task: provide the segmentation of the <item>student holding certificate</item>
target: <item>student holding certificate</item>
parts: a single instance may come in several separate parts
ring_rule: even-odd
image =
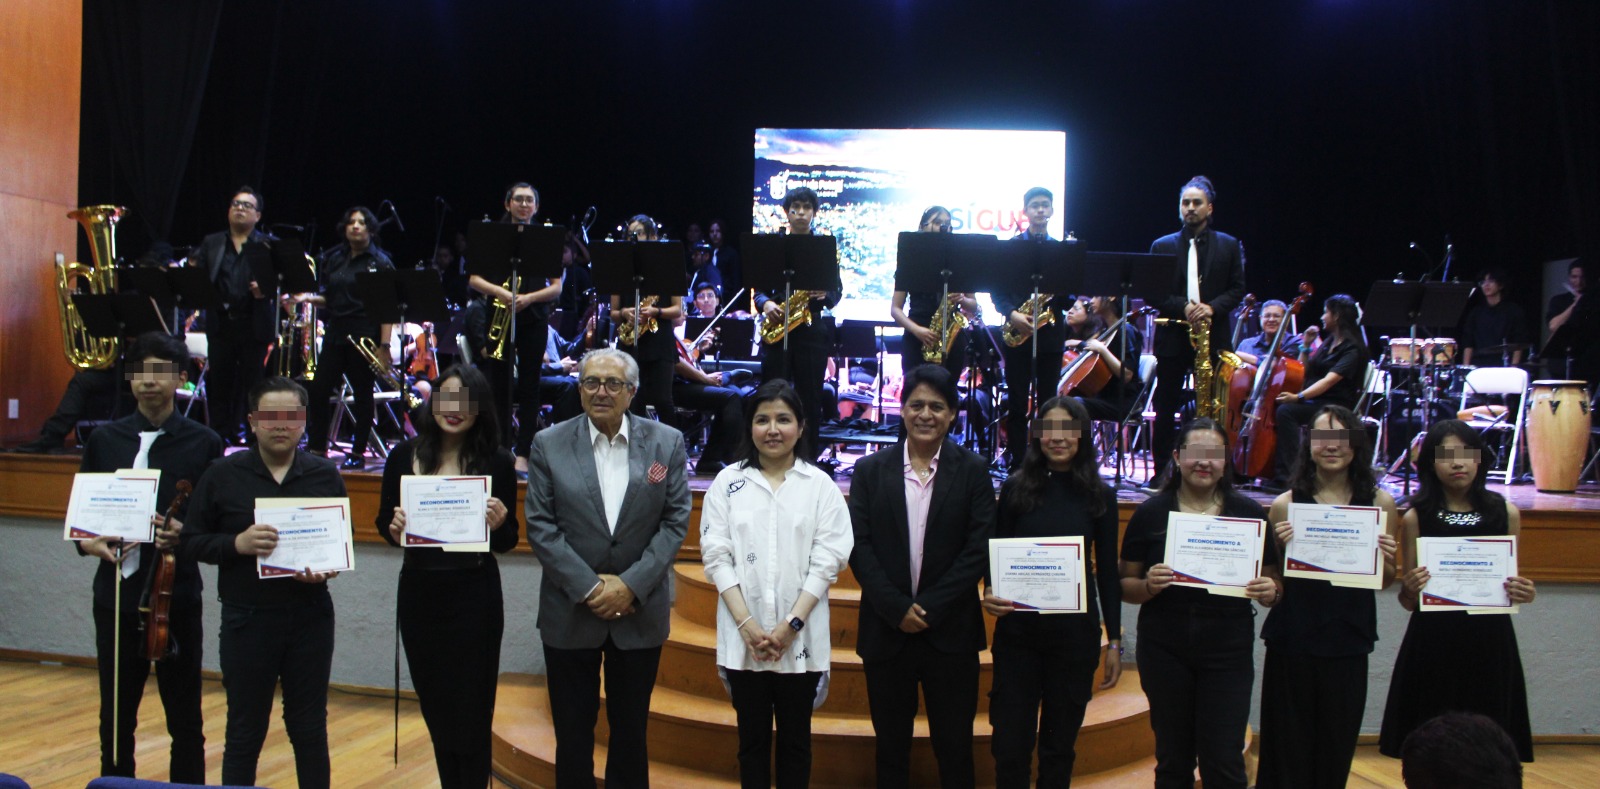
[[[1109,638],[1100,690],[1115,687],[1121,675],[1121,590],[1117,566],[1118,513],[1115,493],[1100,479],[1087,409],[1075,398],[1052,398],[1044,403],[1033,426],[1028,450],[1018,470],[1001,487],[994,538],[1082,537],[1085,559],[1079,577],[1087,572],[1087,555],[1093,550],[1096,584],[1085,583],[1087,608],[1083,613],[1051,615],[1017,611],[1010,600],[997,597],[987,583],[982,606],[997,619],[992,648],[994,666],[989,715],[994,731],[990,746],[996,763],[996,787],[1029,788],[1034,745],[1038,740],[1039,786],[1069,786],[1075,757],[1074,744],[1093,690],[1093,676],[1100,663],[1101,621]]]
[[[502,586],[496,560],[490,551],[449,551],[442,547],[410,547],[405,551],[398,592],[399,627],[413,681],[431,739],[442,787],[484,787],[490,779],[491,733],[504,621]],[[380,535],[397,547],[404,545],[409,514],[402,505],[402,478],[417,475],[451,477],[488,476],[491,492],[482,516],[490,534],[488,549],[498,554],[510,551],[518,542],[519,520],[505,502],[515,502],[517,481],[512,453],[501,447],[501,433],[491,385],[484,373],[469,365],[457,365],[444,372],[419,423],[418,436],[396,447],[386,462],[376,522]]]
[[[1226,435],[1215,421],[1197,417],[1180,428],[1174,458],[1161,491],[1139,506],[1130,519],[1123,542],[1121,567],[1123,600],[1142,605],[1137,628],[1136,656],[1156,741],[1155,789],[1192,788],[1196,761],[1207,789],[1244,789],[1247,781],[1243,753],[1253,683],[1254,601],[1269,609],[1283,597],[1277,580],[1277,554],[1263,529],[1261,574],[1248,580],[1240,597],[1174,584],[1176,574],[1165,553],[1170,516],[1180,513],[1218,518],[1266,520],[1266,512],[1255,502],[1232,489]]]
[[[1260,633],[1267,646],[1260,711],[1260,758],[1257,782],[1258,789],[1341,789],[1346,785],[1365,708],[1368,658],[1378,638],[1375,590],[1303,577],[1284,577],[1282,601],[1274,606]],[[1375,516],[1381,529],[1374,549],[1323,548],[1327,552],[1357,553],[1362,562],[1375,565],[1384,589],[1394,580],[1399,515],[1393,497],[1378,486],[1372,467],[1372,443],[1356,414],[1341,406],[1323,406],[1313,417],[1308,441],[1302,442],[1289,482],[1292,489],[1278,496],[1268,510],[1277,544],[1291,554],[1296,529],[1290,518],[1291,505],[1323,505],[1364,508],[1342,512]]]
[[[1420,594],[1430,583],[1429,567],[1416,565],[1418,537],[1487,537],[1519,534],[1521,514],[1513,504],[1486,488],[1488,466],[1481,462],[1484,444],[1480,434],[1458,419],[1436,423],[1426,435],[1418,460],[1420,488],[1403,520],[1405,544],[1400,603],[1411,615],[1392,675],[1380,736],[1380,752],[1397,759],[1408,734],[1428,720],[1446,711],[1476,712],[1490,717],[1509,733],[1523,762],[1534,761],[1524,676],[1512,619],[1506,615],[1476,615],[1461,611],[1418,611]],[[1510,575],[1503,584],[1512,604],[1531,604],[1536,594],[1532,580]]]
[[[249,392],[249,421],[257,446],[216,461],[201,478],[192,496],[179,557],[218,565],[218,594],[222,602],[219,655],[228,705],[221,784],[255,786],[257,765],[281,679],[284,728],[293,746],[298,784],[302,789],[327,789],[331,783],[327,731],[327,696],[334,642],[334,610],[326,582],[338,573],[304,571],[278,578],[260,578],[257,558],[271,555],[279,544],[278,528],[256,521],[256,509],[269,507],[274,498],[315,499],[346,497],[346,487],[333,461],[296,450],[305,432],[308,395],[302,386],[287,378],[271,377],[260,382]]]
[[[852,524],[843,496],[830,477],[809,460],[799,395],[786,381],[767,382],[749,399],[742,461],[719,472],[704,497],[701,545],[705,574],[722,595],[717,615],[717,663],[729,689],[737,719],[741,786],[764,788],[771,785],[774,719],[777,733],[776,772],[778,787],[807,787],[811,768],[811,721],[813,709],[824,698],[832,651],[828,590],[845,566],[853,544]]]

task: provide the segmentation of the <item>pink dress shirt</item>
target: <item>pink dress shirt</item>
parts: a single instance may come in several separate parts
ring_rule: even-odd
[[[904,451],[904,472],[911,578],[911,590],[913,597],[917,593],[920,582],[920,572],[923,559],[927,522],[933,489],[939,462],[939,451],[929,463],[930,474],[926,480],[920,479],[913,467],[909,453],[909,444]]]

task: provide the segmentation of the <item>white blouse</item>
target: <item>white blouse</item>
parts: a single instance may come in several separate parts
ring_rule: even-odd
[[[717,619],[717,664],[723,668],[787,673],[828,672],[831,664],[828,590],[847,563],[853,544],[852,523],[843,497],[835,482],[814,465],[798,460],[775,493],[758,468],[748,468],[743,461],[721,471],[704,496],[701,515],[701,548],[705,577],[721,592],[738,585],[755,622],[768,632],[785,623],[802,589],[819,599],[781,661],[758,661],[751,657],[726,604],[719,600]]]

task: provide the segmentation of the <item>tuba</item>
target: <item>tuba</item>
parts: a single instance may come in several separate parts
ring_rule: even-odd
[[[765,345],[780,342],[788,333],[802,324],[809,325],[812,321],[812,314],[808,306],[813,294],[809,291],[793,291],[784,304],[782,316],[778,318],[763,317],[759,330],[760,336]]]
[[[413,410],[422,405],[422,400],[411,391],[390,365],[379,358],[376,352],[376,343],[369,337],[357,338],[351,335],[346,336],[371,369],[381,386],[400,393],[404,400],[408,410]]]
[[[1016,311],[1029,316],[1037,316],[1034,327],[1035,331],[1056,321],[1056,316],[1048,303],[1054,298],[1054,294],[1040,293],[1031,297],[1016,308]],[[1032,333],[1016,330],[1007,319],[1002,332],[1002,338],[1009,347],[1018,347],[1028,340]]]
[[[652,317],[644,320],[641,324],[637,319],[631,320],[624,319],[617,327],[617,343],[623,345],[635,345],[641,333],[655,333],[658,328],[658,322],[656,318]],[[640,310],[647,307],[655,306],[659,300],[658,296],[645,296],[639,303]]]
[[[925,361],[939,365],[953,346],[960,332],[967,327],[969,320],[964,311],[952,303],[947,296],[931,318],[928,329],[941,339],[939,344],[933,347],[924,346],[921,352]]]
[[[56,264],[56,282],[65,356],[71,365],[80,369],[109,369],[120,355],[120,338],[99,338],[88,334],[72,298],[78,278],[84,280],[90,294],[111,294],[117,291],[117,278],[115,270],[115,225],[127,212],[125,208],[109,205],[83,206],[69,213],[68,217],[82,224],[90,242],[92,265],[76,262]]]

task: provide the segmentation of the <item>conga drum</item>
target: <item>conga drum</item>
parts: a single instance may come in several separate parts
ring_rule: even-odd
[[[1589,395],[1586,381],[1562,380],[1532,381],[1528,421],[1528,447],[1536,488],[1542,492],[1574,492],[1577,486],[1590,436]]]

